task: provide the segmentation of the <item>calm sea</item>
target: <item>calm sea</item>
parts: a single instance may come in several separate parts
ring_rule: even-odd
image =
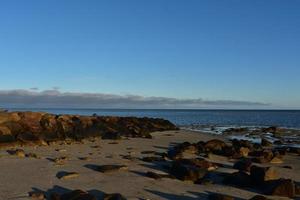
[[[147,117],[162,118],[167,119],[179,126],[190,127],[204,126],[208,125],[223,126],[274,126],[294,128],[300,129],[300,110],[230,110],[172,110],[150,109],[19,109],[8,109],[11,111],[19,110],[17,111],[43,111],[56,114],[69,114],[90,115],[94,114],[106,116],[126,116]]]

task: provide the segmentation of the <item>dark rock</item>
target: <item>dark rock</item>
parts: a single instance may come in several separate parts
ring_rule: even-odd
[[[262,184],[266,181],[278,179],[278,172],[272,167],[264,167],[252,166],[250,170],[250,174],[252,179],[254,183],[258,184]]]
[[[252,181],[251,177],[247,173],[239,171],[228,175],[224,178],[223,183],[233,185],[239,187],[248,187],[252,186]]]
[[[143,157],[141,160],[145,162],[160,162],[165,161],[165,159],[161,157],[150,156],[148,157]]]
[[[274,126],[270,126],[272,127],[262,128],[262,132],[267,133],[273,133],[273,134],[277,132],[278,128]]]
[[[263,150],[265,151],[256,152],[252,152],[251,156],[258,156],[254,158],[253,157],[253,162],[260,163],[267,163],[271,161],[273,159],[274,155],[272,151],[268,150]]]
[[[208,198],[210,200],[234,200],[234,198],[233,197],[222,194],[213,193],[209,195]]]
[[[195,166],[191,165],[184,164],[179,161],[173,161],[172,165],[170,169],[170,174],[177,178],[178,179],[185,181],[190,181],[195,182],[200,179],[204,177],[206,175],[207,171],[206,169],[202,169]]]
[[[217,165],[214,164],[204,159],[198,158],[194,158],[196,159],[181,159],[179,162],[182,164],[186,165],[190,165],[200,168],[205,169],[209,171],[213,170],[217,168]]]
[[[112,194],[105,194],[104,196],[104,200],[126,200],[126,198],[120,194],[119,193],[116,193]]]
[[[295,186],[295,182],[289,179],[279,179],[277,180],[273,180],[265,182],[264,186],[265,192],[265,194],[270,195],[287,197],[292,198],[296,195]]]
[[[248,200],[271,200],[269,199],[264,196],[261,195],[257,195]]]
[[[122,139],[121,134],[116,132],[112,133],[107,133],[101,136],[103,137],[100,138],[104,139],[117,140],[118,140]]]
[[[80,190],[75,190],[64,194],[59,197],[59,200],[97,200],[97,198],[96,197],[92,195],[87,193],[87,192]]]
[[[250,172],[250,169],[252,165],[252,163],[251,159],[242,159],[238,161],[233,165],[233,168],[239,170],[239,171]]]

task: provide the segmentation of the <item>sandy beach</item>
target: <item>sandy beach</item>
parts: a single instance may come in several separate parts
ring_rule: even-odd
[[[0,151],[0,169],[1,173],[0,192],[0,199],[14,199],[23,200],[32,198],[28,196],[29,192],[36,191],[40,191],[45,192],[46,196],[52,192],[63,193],[76,189],[87,191],[100,198],[106,193],[120,193],[128,199],[164,199],[168,200],[175,199],[189,200],[200,199],[207,199],[208,195],[212,193],[217,193],[229,195],[241,199],[248,199],[258,194],[253,191],[239,188],[222,184],[195,184],[175,179],[165,178],[157,180],[144,176],[147,171],[161,173],[165,173],[166,169],[165,165],[158,162],[143,162],[141,158],[152,155],[156,152],[162,153],[166,152],[170,146],[187,141],[194,143],[200,141],[205,141],[216,138],[224,140],[223,136],[212,135],[196,132],[182,130],[178,131],[172,131],[156,132],[152,133],[153,139],[139,138],[127,138],[120,140],[116,140],[86,139],[81,142],[74,142],[68,145],[61,142],[47,146],[33,146],[15,147],[23,149],[27,153],[35,153],[38,158],[28,157],[21,158],[15,155],[10,155],[6,150],[16,149],[12,147],[3,147]],[[279,173],[280,177],[290,178],[297,182],[300,182],[300,163],[299,156],[293,155],[285,155],[283,164],[265,164],[265,166],[275,166]],[[219,156],[214,156],[210,161],[223,164],[215,171],[228,173],[236,171],[230,167],[234,164],[225,157]],[[128,169],[121,170],[109,173],[103,173],[94,170],[92,166],[97,165],[106,165],[108,164],[126,165]],[[59,175],[65,172],[74,172],[78,173],[75,177],[67,179],[60,179]],[[65,157],[65,160],[61,163],[54,162],[55,158]],[[282,197],[269,197],[272,199],[289,199]],[[281,167],[290,165],[291,169]]]

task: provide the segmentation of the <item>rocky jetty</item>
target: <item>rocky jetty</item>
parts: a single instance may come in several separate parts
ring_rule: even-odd
[[[79,140],[90,137],[101,137],[104,139],[119,139],[123,136],[128,137],[138,137],[151,138],[150,132],[158,131],[175,130],[179,129],[169,121],[162,119],[127,117],[118,117],[90,116],[68,115],[58,115],[40,112],[0,112],[0,144],[20,142],[18,143],[30,143],[45,144],[53,141],[70,139]]]

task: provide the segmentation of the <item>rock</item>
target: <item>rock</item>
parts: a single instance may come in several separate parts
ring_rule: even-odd
[[[174,178],[168,174],[160,174],[153,172],[148,171],[146,174],[147,177],[155,179],[170,178]]]
[[[195,154],[199,153],[199,151],[198,146],[201,149],[198,144],[192,144],[188,142],[184,142],[175,146],[171,149],[168,152],[168,157],[173,160],[181,159],[183,157],[183,153]]]
[[[79,141],[84,138],[95,137],[101,136],[105,139],[118,139],[122,136],[131,137],[136,137],[151,138],[150,133],[157,131],[178,130],[178,128],[169,121],[161,119],[128,117],[109,117],[89,116],[67,115],[56,115],[39,112],[0,112],[0,143],[10,143],[18,141],[25,143],[41,143],[42,140],[46,143],[50,143],[54,141],[74,140]],[[68,142],[68,144],[72,144],[74,142]]]
[[[145,162],[158,162],[165,161],[165,159],[161,157],[149,156],[151,157],[143,157],[141,160]]]
[[[207,170],[206,169],[202,169],[192,165],[188,165],[184,164],[179,161],[173,161],[172,165],[170,169],[170,174],[179,179],[183,181],[190,181],[195,182],[198,180],[202,178],[207,174]]]
[[[154,151],[142,151],[141,154],[153,154],[157,152]]]
[[[88,157],[80,157],[77,159],[84,161],[90,161],[92,159]]]
[[[261,195],[257,195],[248,200],[271,200],[269,199],[264,196]]]
[[[222,151],[223,148],[227,146],[225,142],[221,140],[215,139],[211,140],[210,140],[205,143],[204,148],[208,151],[215,152]]]
[[[277,157],[275,157],[269,162],[272,164],[282,164],[283,162],[284,161],[280,158],[276,156]]]
[[[53,162],[57,165],[64,165],[68,158],[69,157],[63,156],[60,157],[52,159]]]
[[[253,144],[249,141],[247,140],[243,140],[233,139],[232,142],[232,146],[237,150],[241,148],[241,147],[245,147],[249,149],[252,149],[253,148]]]
[[[182,164],[186,165],[190,165],[200,168],[208,170],[206,171],[211,171],[216,169],[217,167],[218,166],[204,159],[198,158],[194,158],[196,159],[181,159],[179,162]]]
[[[230,174],[224,178],[223,183],[227,184],[232,185],[243,188],[244,187],[250,187],[252,185],[252,181],[251,177],[247,173],[240,171],[239,172],[235,172],[231,174]]]
[[[112,194],[105,194],[104,196],[104,200],[126,200],[126,198],[120,194],[119,193],[116,193]]]
[[[97,198],[96,197],[92,195],[87,193],[87,192],[80,190],[75,190],[64,194],[60,196],[58,200],[97,200]]]
[[[61,172],[63,173],[58,173],[57,176],[59,179],[65,180],[75,178],[79,176],[79,173],[75,172]]]
[[[233,168],[239,170],[239,171],[250,172],[250,169],[252,165],[252,163],[251,159],[242,159],[238,161],[233,165]]]
[[[29,192],[29,197],[31,197],[31,199],[36,200],[45,200],[46,198],[44,193],[42,192],[35,191],[33,192]]]
[[[18,149],[14,150],[8,150],[8,152],[9,154],[14,155],[20,158],[24,158],[26,155],[24,150],[22,149]]]
[[[257,152],[258,157],[254,158],[253,157],[253,162],[260,163],[266,163],[270,162],[273,158],[274,156],[272,151],[266,150],[265,151]]]
[[[271,167],[264,167],[252,166],[250,170],[250,174],[253,181],[254,182],[258,184],[262,184],[266,181],[278,179],[278,173],[275,168]]]
[[[213,193],[209,195],[208,198],[210,200],[234,200],[234,198],[233,197],[222,194]]]
[[[102,166],[98,166],[96,170],[101,172],[104,173],[109,173],[118,171],[123,170],[127,170],[128,168],[127,166],[123,165],[100,165]]]
[[[273,145],[272,142],[271,142],[264,138],[262,138],[261,143],[262,146],[269,147]]]
[[[35,153],[29,153],[25,155],[27,156],[26,157],[38,159],[40,159],[40,157]]]
[[[277,132],[278,128],[274,126],[270,126],[272,127],[262,128],[262,132],[267,133],[273,133],[273,134]]]
[[[112,132],[114,133],[108,133],[104,134],[101,138],[103,139],[118,140],[122,139],[121,134],[117,132]]]
[[[239,150],[239,154],[243,157],[247,157],[250,151],[251,150],[247,147],[241,147]]]
[[[267,181],[264,185],[265,190],[265,194],[270,195],[287,197],[291,198],[295,197],[296,193],[295,188],[295,182],[289,179],[278,179],[276,180]]]

